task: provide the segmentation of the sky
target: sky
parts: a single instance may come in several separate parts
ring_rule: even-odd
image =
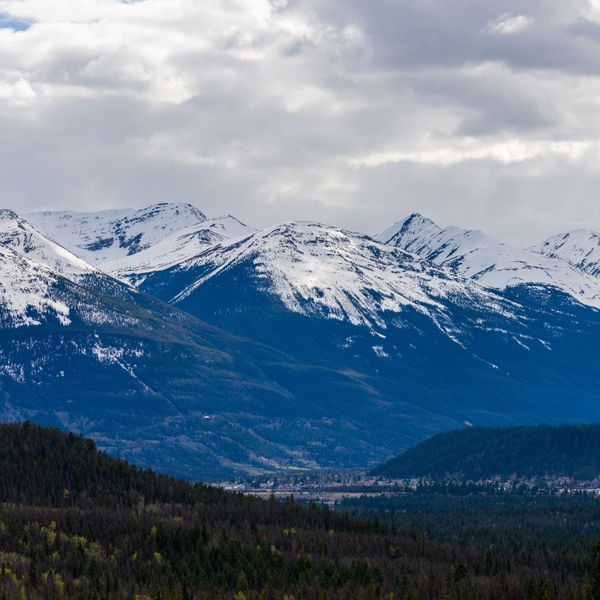
[[[144,206],[157,202],[191,202],[211,216],[230,213],[258,228],[291,219],[315,220],[373,234],[415,211],[440,222],[483,229],[510,242],[531,243],[557,232],[580,228],[600,229],[600,0],[91,0],[0,0],[0,204],[24,213],[37,210],[89,210]]]

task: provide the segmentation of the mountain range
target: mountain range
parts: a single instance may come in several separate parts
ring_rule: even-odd
[[[600,420],[600,366],[596,354],[600,323],[600,237],[592,232],[566,233],[527,249],[510,246],[477,231],[441,227],[416,213],[373,237],[318,223],[292,221],[258,231],[231,216],[209,219],[199,209],[187,204],[160,204],[151,207],[90,213],[48,212],[19,216],[8,210],[0,211],[0,414],[3,420],[29,419],[81,432],[94,438],[101,447],[134,461],[195,480],[290,469],[368,467],[433,434],[459,426],[466,421],[480,425],[585,422]]]

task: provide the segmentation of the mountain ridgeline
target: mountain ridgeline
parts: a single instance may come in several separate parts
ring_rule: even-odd
[[[600,477],[600,424],[571,426],[526,426],[499,428],[468,428],[438,434],[373,470],[373,474],[391,478],[424,478],[443,479],[449,477],[473,480],[485,480],[496,476],[507,477],[567,477],[579,480],[593,480]]]
[[[441,431],[458,428],[465,420],[484,427],[516,424],[600,422],[598,340],[600,336],[600,278],[581,255],[593,257],[597,235],[577,235],[570,244],[549,243],[543,250],[512,248],[479,232],[439,226],[416,214],[374,237],[314,222],[289,222],[257,231],[229,215],[213,219],[187,204],[160,204],[151,207],[86,213],[36,213],[26,218],[0,209],[0,420],[30,420],[92,436],[102,448],[140,464],[192,479],[209,479],[301,469],[366,468]]]
[[[400,528],[384,526],[373,518],[361,519],[314,505],[303,508],[292,501],[262,500],[177,480],[137,468],[98,451],[91,440],[26,423],[0,426],[0,598],[7,599],[170,600],[277,600],[294,598],[312,600],[369,600],[405,598],[504,600],[509,597],[535,600],[592,599],[586,577],[587,559],[577,563],[532,550],[522,561],[512,547],[459,545],[430,540]]]

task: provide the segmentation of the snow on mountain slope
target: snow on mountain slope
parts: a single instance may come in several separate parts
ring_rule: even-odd
[[[600,277],[600,233],[584,229],[557,235],[550,238],[531,248],[532,250],[553,258],[559,258],[564,260],[576,267],[596,277]]]
[[[417,258],[401,250],[378,243],[366,236],[315,223],[293,222],[266,229],[240,240],[224,242],[211,247],[198,256],[176,267],[174,272],[193,270],[200,275],[170,300],[176,304],[192,294],[206,282],[233,267],[249,263],[262,289],[278,296],[288,309],[298,313],[345,321],[358,325],[386,327],[382,314],[400,312],[408,306],[431,316],[444,311],[444,299],[450,298],[489,304],[496,312],[504,310],[496,296],[475,284]]]
[[[140,315],[136,307],[140,294],[130,286],[93,267],[63,247],[45,237],[11,210],[0,208],[0,329],[7,329],[45,324],[69,325],[75,322],[80,325],[143,326],[144,317]]]
[[[456,227],[441,228],[432,221],[418,214],[414,214],[375,237],[378,241],[410,252],[441,266],[448,267],[486,287],[501,290],[523,284],[551,286],[559,289],[586,305],[600,309],[600,280],[574,267],[561,258],[546,256],[531,250],[518,248],[501,242],[477,230],[468,230]]]
[[[41,324],[40,315],[45,315],[57,320],[64,325],[70,324],[69,309],[66,303],[56,298],[51,291],[60,278],[50,270],[21,255],[11,248],[0,244],[0,328],[29,326]]]
[[[114,261],[109,261],[102,264],[102,269],[118,278],[129,282],[135,285],[142,281],[138,273],[160,271],[177,265],[193,258],[211,246],[225,241],[251,235],[255,230],[242,223],[233,216],[229,215],[222,218],[208,219],[190,227],[177,231],[154,245],[133,255]]]
[[[91,274],[97,274],[98,271],[63,247],[43,236],[26,221],[9,209],[0,209],[0,244],[11,248],[20,254],[62,275],[69,277]]]
[[[81,326],[139,327],[148,329],[147,315],[137,306],[142,296],[135,289],[103,273],[91,268],[87,273],[82,266],[81,272],[63,274],[39,262],[11,247],[0,243],[0,330],[8,330],[25,326],[56,325],[63,327],[76,323]],[[69,261],[58,266],[70,265]]]
[[[176,204],[162,203],[138,210],[134,209],[112,210],[90,213],[66,212],[43,212],[26,215],[27,220],[44,235],[68,248],[92,264],[96,264],[129,256],[146,249],[159,242],[172,233],[206,220],[205,216],[201,211],[189,204]]]

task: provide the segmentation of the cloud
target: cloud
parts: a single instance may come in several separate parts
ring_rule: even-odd
[[[516,139],[488,144],[478,142],[472,142],[452,147],[419,151],[391,150],[386,152],[376,153],[350,159],[349,164],[354,167],[371,167],[404,162],[446,166],[473,161],[491,161],[505,165],[532,161],[542,157],[553,156],[575,161],[592,150],[600,153],[600,143],[584,142],[537,141],[533,142],[526,142]]]
[[[600,218],[594,192],[600,133],[600,75],[597,7],[593,2],[557,3],[553,0],[460,0],[450,3],[439,0],[286,0],[145,0],[134,2],[111,0],[0,0],[0,172],[5,204],[20,210],[63,208],[92,209],[146,204],[158,201],[192,201],[211,214],[230,212],[258,227],[289,218],[317,219],[371,232],[417,209],[445,222],[464,223],[530,241],[568,225],[589,225]],[[559,193],[568,194],[570,207],[557,201]],[[1,23],[27,24],[12,28]]]
[[[505,13],[488,23],[484,29],[485,32],[490,33],[504,35],[509,35],[519,33],[525,31],[531,27],[534,21],[529,17],[522,15],[511,16],[510,14]]]
[[[26,105],[35,99],[36,93],[29,82],[22,78],[20,78],[15,81],[6,81],[0,82],[0,99],[7,103],[10,106],[19,106]]]

